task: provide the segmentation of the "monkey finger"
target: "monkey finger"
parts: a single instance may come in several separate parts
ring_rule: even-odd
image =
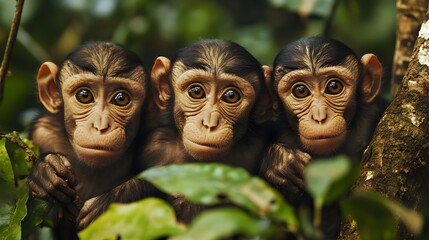
[[[49,202],[54,203],[57,201],[49,195],[44,189],[44,188],[40,186],[36,183],[33,181],[29,181],[28,183],[30,195],[35,198],[41,199]]]
[[[60,191],[56,191],[52,185],[50,185],[47,187],[48,191],[47,191],[49,195],[57,201],[62,204],[67,204],[71,202],[72,202],[72,198],[71,198],[62,192]]]
[[[98,217],[101,212],[96,203],[97,197],[90,199],[85,202],[78,215],[76,220],[77,226],[78,229],[81,230],[85,228],[97,217]]]
[[[298,157],[304,164],[308,164],[312,159],[311,155],[307,153],[303,152],[299,150],[297,150],[297,153],[296,153]]]
[[[46,183],[45,181],[45,186],[46,190],[52,194],[56,195],[55,191],[56,192],[59,192],[66,196],[70,199],[73,199],[76,194],[76,191],[67,184],[67,181],[57,176],[52,168],[47,168],[46,171],[46,177],[43,179],[47,179]]]
[[[71,186],[75,186],[77,185],[77,181],[75,176],[71,165],[67,158],[59,154],[48,154],[45,158],[45,160],[54,170],[56,174],[57,175],[62,178],[68,181],[71,185]]]

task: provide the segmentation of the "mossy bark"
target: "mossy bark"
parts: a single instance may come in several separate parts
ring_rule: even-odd
[[[429,0],[396,0],[397,12],[397,26],[396,35],[397,33],[396,41],[395,52],[392,70],[391,91],[394,96],[399,89],[402,80],[411,61],[412,49],[416,41],[419,29],[424,19],[428,4],[429,4]]]
[[[429,53],[429,38],[419,36],[413,50],[411,61],[397,94],[385,112],[375,131],[373,138],[362,159],[362,170],[353,190],[372,190],[382,193],[388,198],[397,200],[407,207],[420,211],[429,204],[429,76],[429,56],[424,54]],[[359,239],[355,222],[347,222],[343,223],[340,239]],[[413,239],[412,235],[403,228],[399,228],[398,239]],[[426,25],[429,29],[429,23],[425,22],[422,26]],[[426,22],[429,16],[429,11],[426,15]]]

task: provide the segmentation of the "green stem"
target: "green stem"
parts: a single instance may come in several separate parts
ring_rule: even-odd
[[[1,64],[0,71],[0,103],[3,97],[4,88],[4,84],[7,73],[9,62],[10,56],[11,58],[12,51],[16,38],[23,8],[24,0],[17,0],[17,2],[15,12],[8,38],[4,55],[3,60]]]
[[[322,201],[321,201],[317,199],[314,202],[314,210],[313,223],[314,227],[319,228],[321,224],[322,212]]]

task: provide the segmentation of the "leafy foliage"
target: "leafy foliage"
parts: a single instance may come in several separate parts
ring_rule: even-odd
[[[206,205],[219,205],[196,217],[189,227],[177,222],[173,208],[161,199],[149,198],[129,204],[114,204],[78,236],[83,239],[154,239],[165,237],[173,239],[220,239],[235,236],[242,236],[266,239],[277,237],[284,237],[291,234],[302,238],[313,238],[317,223],[313,227],[305,217],[297,217],[294,211],[281,195],[258,177],[252,176],[242,169],[220,164],[198,164],[194,163],[158,167],[146,170],[137,176],[153,183],[159,188],[170,194],[181,194],[191,201]],[[362,239],[396,239],[397,218],[414,234],[423,238],[427,235],[427,216],[406,208],[375,193],[355,193],[348,197],[344,196],[356,177],[359,167],[352,165],[349,159],[342,157],[337,158],[314,160],[306,169],[305,176],[307,187],[318,203],[315,207],[334,201],[339,201],[345,215],[351,216],[356,222]],[[44,201],[29,198],[26,179],[32,164],[38,153],[36,148],[27,140],[22,140],[16,132],[8,134],[0,134],[0,236],[4,239],[23,239],[31,233],[36,226],[49,226],[53,224],[45,218],[51,206]],[[316,209],[315,219],[318,214]]]
[[[83,240],[88,239],[158,239],[165,236],[177,235],[184,230],[184,226],[176,222],[174,211],[170,205],[159,199],[149,198],[130,204],[113,204],[109,207],[108,211],[93,222],[90,227],[79,233],[79,238]]]
[[[29,205],[31,214],[27,213],[27,204],[29,200],[29,196],[26,178],[32,165],[32,161],[36,158],[37,150],[28,140],[21,140],[17,133],[13,132],[8,134],[0,134],[0,236],[4,239],[21,239],[31,232],[35,226],[41,223],[46,215],[50,208],[46,203],[34,202]],[[21,225],[25,221],[25,230],[23,233]],[[33,210],[38,209],[37,212]]]
[[[270,217],[276,220],[284,221],[294,230],[297,221],[293,214],[293,210],[291,206],[286,203],[277,191],[273,190],[267,183],[256,177],[250,176],[244,169],[218,164],[195,164],[174,164],[162,167],[154,168],[144,172],[139,176],[154,183],[157,187],[166,192],[172,194],[180,193],[193,202],[209,205],[224,203],[229,201],[245,208],[257,215],[264,217]]]
[[[189,226],[182,226],[181,231],[174,232],[166,232],[170,225],[150,231],[160,231],[159,236],[166,236],[172,239],[221,239],[233,236],[243,236],[270,239],[276,237],[284,237],[289,234],[308,239],[314,238],[315,234],[314,229],[319,226],[309,226],[309,222],[303,217],[297,218],[289,206],[276,191],[259,178],[251,176],[242,169],[220,164],[199,164],[193,163],[172,165],[157,167],[145,171],[137,176],[152,182],[160,189],[170,194],[181,194],[191,201],[206,205],[215,205],[227,203],[227,207],[221,205],[200,214]],[[395,239],[396,218],[401,219],[415,235],[420,235],[422,231],[423,219],[421,215],[377,194],[371,193],[357,193],[345,198],[346,192],[356,177],[359,167],[351,164],[349,159],[342,157],[331,159],[323,159],[312,162],[305,173],[308,188],[315,199],[319,198],[322,205],[334,201],[339,201],[345,214],[351,216],[357,222],[362,239]],[[115,234],[107,235],[102,230],[104,225],[114,226],[126,224],[131,228],[132,222],[120,212],[126,211],[127,205],[115,205],[115,209],[111,209],[100,217],[104,224],[97,221],[89,226],[84,232],[99,232],[90,236],[94,238],[114,238]],[[151,208],[144,206],[146,199],[138,203],[133,203],[133,217],[148,219],[155,207],[166,208],[165,204]],[[141,234],[132,236],[143,239],[155,239],[148,235]],[[168,218],[167,222],[175,224],[173,213]]]

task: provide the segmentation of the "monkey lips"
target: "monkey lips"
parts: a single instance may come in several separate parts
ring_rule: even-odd
[[[230,143],[216,140],[207,141],[197,141],[185,138],[184,137],[183,142],[184,146],[190,155],[197,160],[206,161],[215,160],[220,161],[216,158],[219,158],[227,154],[230,150],[232,144],[228,144]]]
[[[98,166],[104,166],[109,165],[114,162],[120,157],[124,154],[124,149],[127,149],[125,133],[122,129],[118,128],[111,131],[105,134],[94,134],[94,132],[89,135],[85,129],[77,127],[74,133],[74,137],[72,141],[72,145],[75,150],[77,157],[82,160],[89,165]]]

